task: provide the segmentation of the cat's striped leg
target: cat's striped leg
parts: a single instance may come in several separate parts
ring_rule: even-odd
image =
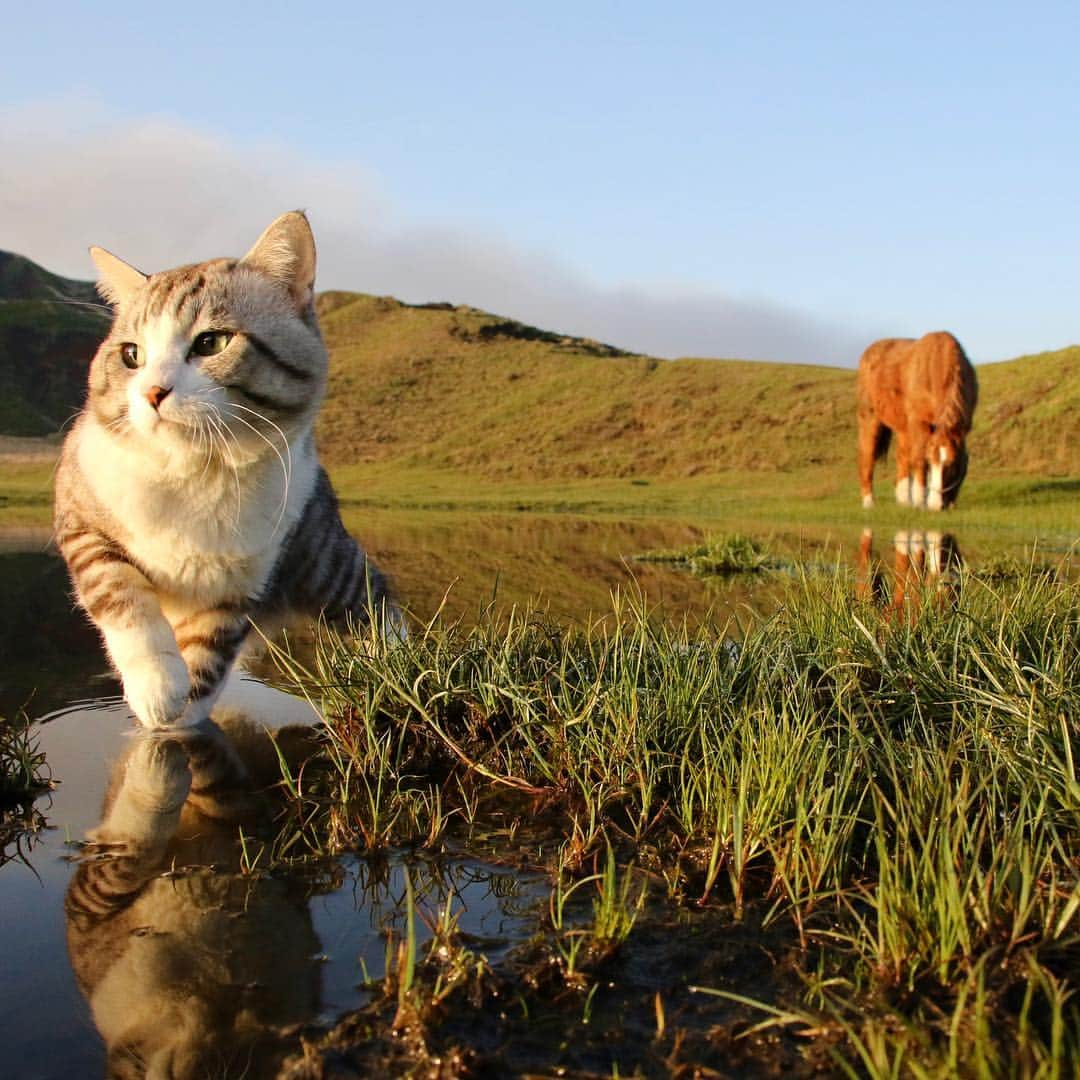
[[[356,629],[373,627],[389,642],[404,641],[408,638],[407,624],[393,597],[386,577],[367,557],[364,551],[342,528],[337,542],[335,559],[327,564],[321,581],[315,586],[322,591],[320,606],[323,614],[333,621],[349,620]]]
[[[187,703],[190,687],[189,675],[171,627],[164,616],[151,583],[120,544],[76,522],[67,521],[57,531],[57,544],[67,563],[78,600],[101,631],[109,655],[122,680],[125,697],[141,724],[150,728],[166,727],[177,720]]]
[[[190,675],[190,693],[188,703],[179,721],[182,726],[198,724],[206,719],[224,684],[225,679],[250,628],[250,621],[243,604],[239,602],[220,604],[185,616],[174,622],[176,642]]]

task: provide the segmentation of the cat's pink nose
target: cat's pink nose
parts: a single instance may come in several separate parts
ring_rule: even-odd
[[[171,387],[165,388],[157,385],[153,385],[147,390],[145,396],[153,408],[158,410],[163,400],[168,396],[172,389]]]

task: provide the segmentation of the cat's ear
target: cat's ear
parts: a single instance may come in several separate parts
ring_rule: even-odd
[[[300,211],[292,211],[276,219],[263,233],[252,249],[241,259],[241,264],[257,269],[285,286],[300,312],[306,310],[313,303],[316,256],[314,238],[305,214]]]
[[[108,302],[115,306],[121,305],[148,279],[146,275],[104,249],[99,247],[90,247],[89,253],[99,272],[98,291]]]

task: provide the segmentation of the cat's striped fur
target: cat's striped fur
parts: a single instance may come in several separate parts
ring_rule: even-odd
[[[116,306],[113,327],[91,363],[87,405],[65,442],[56,481],[55,526],[57,544],[68,565],[78,600],[98,627],[136,717],[147,727],[196,724],[206,717],[253,622],[295,610],[377,622],[396,634],[402,625],[383,578],[344,529],[330,483],[318,463],[311,429],[326,385],[327,356],[313,312],[315,247],[305,215],[290,212],[273,223],[244,259],[213,261],[146,276],[99,248],[91,251],[101,275],[100,290]]]

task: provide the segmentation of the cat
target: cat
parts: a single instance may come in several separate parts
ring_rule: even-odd
[[[68,951],[76,980],[105,1044],[109,1077],[273,1076],[286,1055],[297,1051],[299,1030],[316,1019],[321,1007],[321,950],[309,907],[310,894],[337,883],[295,876],[241,872],[239,831],[254,851],[277,806],[270,786],[280,779],[279,752],[297,771],[319,749],[318,729],[295,726],[278,729],[273,738],[243,714],[223,713],[220,728],[214,721],[174,732],[140,732],[113,770],[100,824],[92,831],[65,898]]]
[[[315,243],[306,215],[291,211],[274,220],[243,259],[218,259],[147,276],[100,247],[89,252],[100,273],[99,292],[116,308],[112,328],[90,364],[87,402],[63,445],[55,483],[55,537],[73,583],[76,599],[99,629],[134,715],[148,729],[197,725],[206,719],[251,626],[295,610],[368,624],[401,638],[406,631],[385,579],[345,530],[328,476],[318,463],[312,428],[326,387],[328,358],[314,310]]]

